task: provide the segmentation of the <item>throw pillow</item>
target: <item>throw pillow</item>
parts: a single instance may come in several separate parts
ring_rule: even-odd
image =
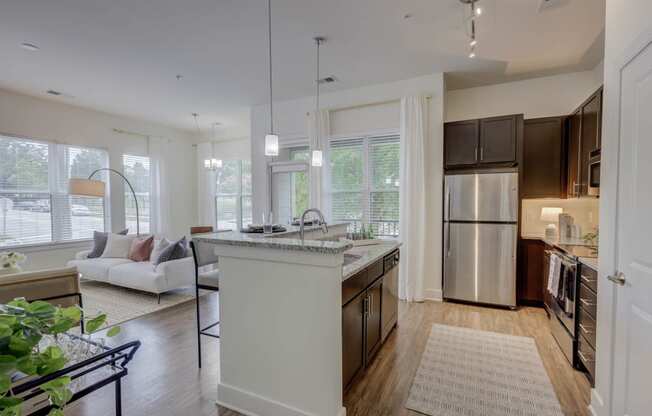
[[[116,234],[109,234],[107,241],[106,247],[101,257],[104,258],[128,258],[129,252],[133,241],[135,236],[122,235]]]
[[[159,258],[162,251],[171,244],[170,241],[165,238],[161,238],[160,240],[155,241],[154,247],[150,255],[150,261],[153,263]]]
[[[131,260],[138,262],[148,261],[154,245],[154,239],[153,235],[148,237],[143,237],[135,238],[132,243],[130,249],[128,257]]]
[[[187,256],[187,242],[185,236],[183,238],[173,243],[168,246],[162,251],[157,259],[154,259],[154,265],[156,266],[161,263],[169,261],[183,258]]]
[[[91,251],[87,256],[87,258],[96,258],[100,257],[103,253],[106,247],[109,232],[102,232],[94,231],[93,237],[94,243],[93,247]],[[128,228],[117,233],[121,235],[128,235]]]

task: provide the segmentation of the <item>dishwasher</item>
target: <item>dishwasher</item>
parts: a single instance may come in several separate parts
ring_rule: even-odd
[[[399,250],[397,250],[384,257],[384,272],[382,284],[381,311],[381,342],[384,342],[391,332],[393,328],[397,325],[398,315],[398,285],[399,263],[400,257]]]

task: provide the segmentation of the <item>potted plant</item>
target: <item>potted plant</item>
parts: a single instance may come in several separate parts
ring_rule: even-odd
[[[63,369],[69,359],[63,349],[55,342],[44,348],[40,344],[44,337],[52,337],[55,341],[65,333],[79,324],[82,318],[82,310],[76,306],[61,308],[43,301],[28,302],[22,297],[0,306],[0,416],[21,416],[22,399],[13,395],[11,389],[14,376],[21,373],[28,376],[44,376]],[[64,416],[63,409],[74,393],[69,389],[70,377],[60,377],[39,386],[48,396],[53,407],[48,416]],[[106,314],[100,314],[85,321],[86,332],[90,334],[101,328],[106,323]],[[120,327],[113,327],[108,331],[107,336],[113,336],[120,332]]]

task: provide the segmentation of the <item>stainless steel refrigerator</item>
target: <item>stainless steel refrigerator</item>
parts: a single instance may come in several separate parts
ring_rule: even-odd
[[[444,236],[444,266],[443,289],[444,298],[458,300],[512,307],[516,307],[516,261],[518,214],[518,177],[516,172],[505,173],[463,174],[445,175]]]

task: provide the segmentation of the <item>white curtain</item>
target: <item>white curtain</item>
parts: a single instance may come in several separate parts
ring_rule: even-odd
[[[148,151],[150,159],[151,180],[152,182],[150,200],[151,217],[150,220],[150,234],[169,236],[171,231],[170,226],[171,222],[170,215],[170,171],[169,167],[170,153],[169,149],[170,145],[169,140],[160,138],[148,137]]]
[[[400,238],[403,244],[401,251],[401,265],[399,275],[399,298],[409,301],[424,301],[424,282],[428,267],[428,256],[434,253],[427,253],[427,243],[428,221],[426,183],[426,142],[428,135],[428,102],[425,96],[410,96],[402,98],[401,103],[400,128],[401,144],[400,151],[400,216],[399,220]]]
[[[310,115],[309,140],[310,148],[310,158],[311,160],[313,150],[321,150],[323,155],[323,167],[310,167],[310,207],[316,207],[323,210],[322,201],[322,190],[323,172],[326,162],[326,155],[327,143],[330,132],[330,115],[329,110],[321,110],[317,111],[313,111]]]
[[[217,230],[216,215],[216,172],[208,169],[204,169],[204,160],[214,157],[213,143],[209,142],[205,143],[201,143],[197,145],[197,161],[196,165],[198,170],[198,214],[199,224],[204,225],[211,225]]]

